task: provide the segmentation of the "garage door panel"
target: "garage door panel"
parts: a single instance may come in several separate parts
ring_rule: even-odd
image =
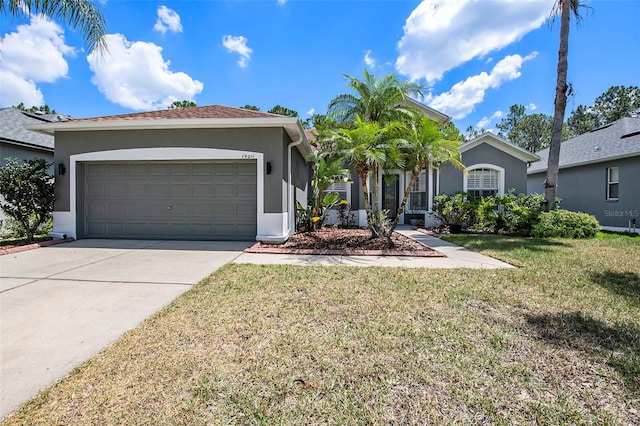
[[[87,237],[102,238],[242,239],[254,240],[257,230],[256,203],[256,161],[240,162],[225,161],[186,163],[149,162],[87,163],[84,183],[85,191],[85,233]]]

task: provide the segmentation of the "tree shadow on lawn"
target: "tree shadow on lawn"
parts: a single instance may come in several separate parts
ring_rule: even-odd
[[[621,375],[630,391],[635,394],[640,394],[640,328],[632,324],[624,324],[611,326],[603,322],[581,312],[552,315],[548,314],[538,315],[527,315],[526,319],[529,325],[535,329],[537,335],[550,344],[560,347],[567,347],[580,350],[592,357],[603,359]]]
[[[589,277],[591,281],[618,295],[624,296],[636,305],[640,305],[640,275],[634,272],[619,272],[609,270],[605,271],[593,271],[589,272]]]
[[[454,235],[448,235],[442,238],[455,244],[461,244],[468,248],[476,251],[487,250],[509,251],[522,249],[526,249],[532,251],[540,251],[549,252],[552,247],[571,247],[571,244],[558,240],[539,238],[519,237],[489,234],[458,234]]]

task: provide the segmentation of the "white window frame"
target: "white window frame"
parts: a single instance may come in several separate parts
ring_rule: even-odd
[[[346,199],[349,203],[351,206],[351,182],[335,182],[328,187],[326,191],[324,191],[323,196],[327,193],[332,193],[346,192]],[[344,189],[336,189],[333,187],[337,185],[344,185]]]
[[[505,169],[499,166],[493,164],[483,163],[479,163],[467,167],[467,171],[469,172],[480,169],[487,169],[495,171],[498,173],[498,177],[497,181],[498,185],[497,191],[498,195],[504,195],[505,187]],[[464,172],[463,177],[463,191],[468,191],[468,174]]]
[[[606,188],[606,201],[619,201],[619,167],[608,167],[606,170],[607,187]],[[618,196],[614,197],[611,196],[611,189],[612,185],[617,185]],[[617,177],[614,181],[611,176],[614,169],[616,172]]]
[[[429,169],[422,169],[415,183],[413,188],[411,189],[408,201],[408,208],[405,209],[408,213],[415,212],[419,213],[428,211],[429,207],[428,191],[429,179]],[[424,193],[425,201],[425,205],[423,209],[411,209],[411,193]],[[405,173],[405,178],[407,182],[411,177],[411,173]],[[418,190],[415,190],[415,185],[418,184]]]

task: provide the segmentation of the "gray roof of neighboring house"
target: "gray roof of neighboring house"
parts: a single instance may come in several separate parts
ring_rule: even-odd
[[[561,169],[623,158],[640,156],[640,117],[626,117],[607,125],[565,141],[561,144],[559,165]],[[528,174],[546,172],[549,148],[536,153],[542,160],[531,165],[528,170]]]
[[[42,115],[30,113],[14,108],[4,108],[0,110],[0,140],[1,142],[41,149],[49,151],[53,151],[54,147],[54,137],[52,136],[25,129],[23,125],[30,124],[36,124],[46,122],[55,122],[68,119],[68,117],[58,114],[42,114]]]

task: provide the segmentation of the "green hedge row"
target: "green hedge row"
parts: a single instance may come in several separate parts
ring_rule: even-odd
[[[469,193],[460,192],[453,195],[439,195],[434,198],[434,216],[442,223],[452,228],[461,225],[473,230],[494,233],[523,236],[577,238],[590,238],[595,236],[601,227],[596,218],[591,215],[560,209],[544,212],[542,208],[544,200],[544,196],[540,194],[509,194],[485,197],[474,197]]]

